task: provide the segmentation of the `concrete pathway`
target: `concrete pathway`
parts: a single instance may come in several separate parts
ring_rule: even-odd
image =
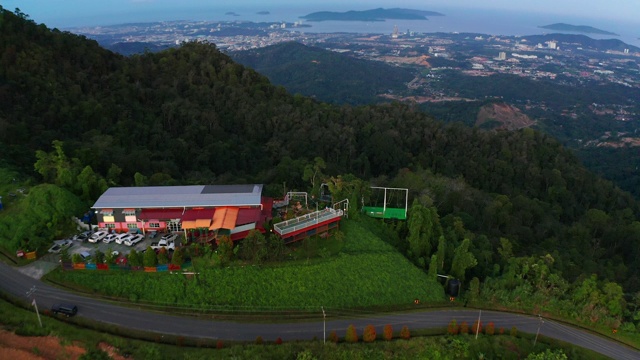
[[[47,273],[53,270],[60,265],[59,260],[59,254],[48,254],[27,265],[20,267],[16,267],[16,271],[17,270],[26,275],[35,279],[39,279]]]

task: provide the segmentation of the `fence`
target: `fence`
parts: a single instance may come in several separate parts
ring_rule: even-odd
[[[66,262],[61,264],[64,270],[97,270],[110,271],[117,270],[134,271],[155,272],[159,272],[178,271],[191,265],[190,263],[186,263],[182,265],[167,264],[159,265],[152,267],[134,267],[127,265],[103,264],[95,264],[75,263]]]

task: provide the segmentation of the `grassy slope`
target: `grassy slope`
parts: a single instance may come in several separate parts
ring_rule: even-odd
[[[411,304],[416,297],[423,302],[438,302],[444,300],[443,288],[436,282],[429,280],[424,272],[414,266],[391,246],[372,233],[359,222],[346,220],[342,225],[346,240],[342,250],[336,257],[287,262],[273,266],[233,266],[225,268],[196,269],[200,274],[198,280],[162,273],[72,271],[51,273],[49,278],[56,281],[73,283],[87,289],[96,290],[105,294],[171,306],[206,308],[230,307],[240,310],[272,310],[317,308],[323,306],[330,308],[344,308],[403,305]]]

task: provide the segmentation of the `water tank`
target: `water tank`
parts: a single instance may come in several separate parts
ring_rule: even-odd
[[[456,279],[453,279],[449,281],[448,286],[448,294],[453,297],[457,297],[459,295],[460,285],[460,281]]]

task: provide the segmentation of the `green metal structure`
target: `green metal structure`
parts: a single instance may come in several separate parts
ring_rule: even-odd
[[[406,220],[408,207],[408,189],[400,188],[371,187],[373,192],[384,192],[384,197],[381,203],[377,200],[375,204],[371,204],[367,206],[363,205],[362,210],[368,216],[376,218],[391,219]]]

